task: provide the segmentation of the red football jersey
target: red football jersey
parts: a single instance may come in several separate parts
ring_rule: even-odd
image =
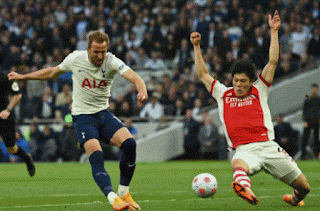
[[[227,87],[216,80],[212,83],[211,95],[217,100],[220,118],[224,125],[225,133],[229,146],[233,148],[237,147],[239,145],[255,142],[265,141],[274,139],[274,132],[270,110],[267,103],[267,100],[271,84],[268,84],[260,75],[258,80],[254,84],[251,90],[245,98],[238,98],[235,94],[233,87]]]

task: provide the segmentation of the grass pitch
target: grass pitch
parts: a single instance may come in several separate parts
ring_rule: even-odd
[[[297,210],[310,211],[320,210],[320,169],[320,161],[299,161],[298,165],[307,177],[312,188],[310,193],[305,200],[306,207],[292,207],[282,201],[282,196],[286,193],[292,193],[292,189],[288,186],[263,172],[251,177],[252,188],[259,200],[259,204],[255,206],[251,205],[234,194],[231,188],[232,173],[229,161],[173,161],[161,163],[138,163],[130,189],[135,200],[139,203],[143,210],[231,210]],[[0,195],[0,210],[99,210],[112,210],[112,208],[92,178],[90,165],[78,163],[36,163],[36,174],[33,178],[29,178],[24,164],[0,164],[0,171],[1,188]],[[198,173],[209,172],[216,176],[218,183],[218,190],[213,198],[203,199],[198,197],[192,192],[191,185],[192,180]],[[112,180],[114,189],[117,190],[119,178],[118,162],[106,162],[105,166]]]

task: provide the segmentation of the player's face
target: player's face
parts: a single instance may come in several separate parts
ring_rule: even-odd
[[[233,85],[235,92],[235,94],[239,97],[243,97],[248,94],[253,84],[252,80],[251,82],[248,76],[247,76],[243,73],[239,74],[235,74],[233,78]]]
[[[93,41],[90,48],[87,49],[88,53],[89,59],[90,62],[97,67],[101,67],[105,58],[106,52],[107,54],[107,49],[108,45],[107,42],[99,43]]]

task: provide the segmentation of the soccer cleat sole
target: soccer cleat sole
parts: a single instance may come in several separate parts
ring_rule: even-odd
[[[257,205],[258,204],[258,200],[256,196],[252,195],[249,195],[249,196],[245,194],[247,190],[246,188],[245,188],[241,185],[239,183],[233,182],[232,185],[232,187],[234,191],[237,195],[245,200],[249,203],[253,205]],[[248,197],[250,196],[250,198]]]
[[[142,210],[131,205],[129,205],[129,210]]]

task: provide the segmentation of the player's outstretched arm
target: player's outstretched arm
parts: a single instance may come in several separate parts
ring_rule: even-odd
[[[195,61],[196,71],[199,78],[204,84],[208,91],[211,91],[211,87],[214,80],[214,78],[210,76],[210,75],[204,61],[201,50],[200,45],[201,38],[201,34],[197,32],[192,32],[190,36],[190,41],[192,42],[194,50],[195,57]]]
[[[122,76],[135,85],[138,91],[137,98],[140,102],[144,102],[148,99],[148,95],[146,85],[143,79],[135,72],[131,69],[122,74]]]
[[[278,31],[280,27],[281,22],[280,17],[277,10],[276,10],[273,16],[273,18],[269,13],[268,20],[270,28],[271,38],[269,53],[269,61],[262,71],[262,76],[267,82],[271,84],[273,81],[275,70],[277,66],[279,58],[279,44]]]
[[[44,80],[53,79],[65,73],[57,66],[56,67],[44,68],[34,72],[26,74],[21,74],[14,72],[10,72],[8,75],[9,80],[19,81],[20,80]]]

